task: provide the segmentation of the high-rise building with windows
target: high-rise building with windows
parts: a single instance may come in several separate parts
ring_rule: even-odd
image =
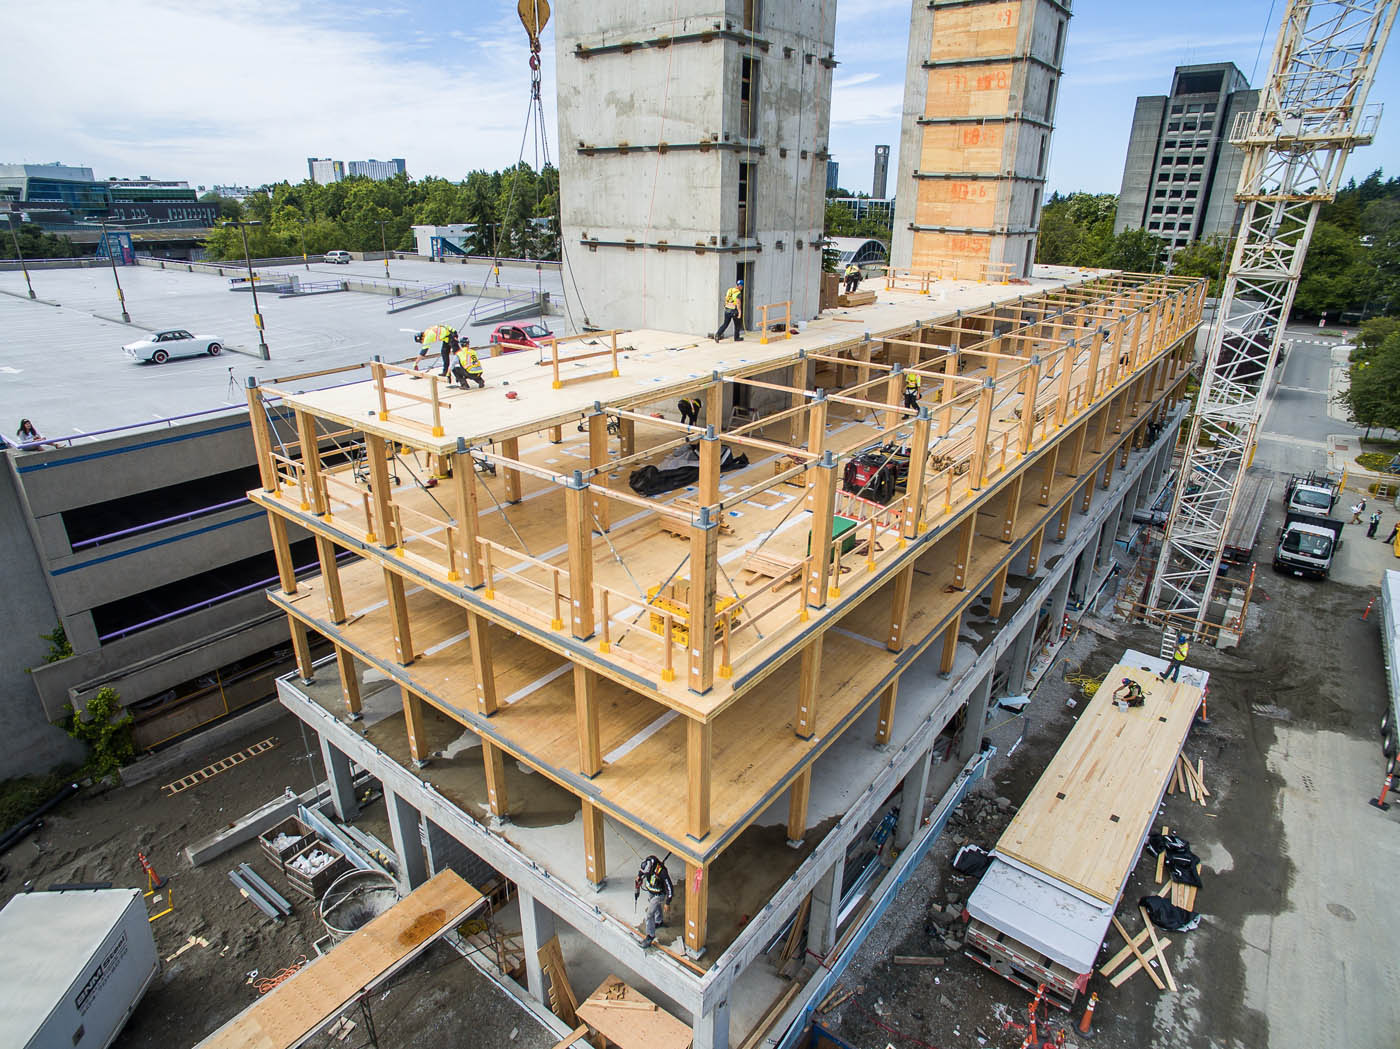
[[[324,185],[339,181],[345,177],[345,167],[344,162],[326,158],[309,157],[307,161],[308,167],[308,176],[311,182]]]
[[[362,176],[377,180],[385,180],[390,179],[400,174],[406,174],[406,161],[402,158],[381,161],[372,158],[364,161],[347,161],[347,174],[351,176]]]
[[[828,193],[839,188],[839,163],[833,160],[829,160],[827,164],[826,177],[826,187]]]
[[[1161,237],[1174,249],[1204,237],[1231,233],[1236,213],[1235,193],[1244,155],[1228,141],[1236,115],[1254,110],[1259,96],[1233,62],[1176,67],[1170,96],[1142,96],[1137,99],[1115,221],[1115,233],[1130,228],[1143,228]]]

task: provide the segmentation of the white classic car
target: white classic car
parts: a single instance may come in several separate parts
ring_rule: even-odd
[[[123,346],[123,351],[134,360],[161,364],[173,357],[203,355],[218,356],[222,350],[222,340],[216,337],[195,335],[184,329],[173,329],[152,333],[149,337]]]

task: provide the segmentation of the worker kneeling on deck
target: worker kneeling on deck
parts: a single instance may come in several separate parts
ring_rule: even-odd
[[[1160,680],[1177,682],[1179,678],[1179,673],[1189,654],[1189,643],[1185,632],[1177,635],[1177,644],[1168,670],[1160,676]]]
[[[913,372],[905,372],[904,406],[909,409],[917,411],[919,407],[919,398],[921,390],[922,380],[921,376]]]
[[[642,946],[649,946],[654,942],[657,929],[666,924],[667,911],[673,897],[673,884],[667,868],[659,858],[651,854],[643,860],[634,883],[634,904],[644,890],[648,894],[649,900],[645,916],[645,937]]]
[[[1130,678],[1125,677],[1111,695],[1114,702],[1127,707],[1139,707],[1144,705],[1145,701],[1143,690],[1140,684]]]
[[[457,353],[457,363],[453,370],[454,377],[461,388],[468,389],[470,382],[475,382],[479,388],[484,388],[484,370],[477,353],[471,346],[469,340],[466,340]]]

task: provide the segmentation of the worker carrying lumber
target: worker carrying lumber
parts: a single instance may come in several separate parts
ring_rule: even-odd
[[[475,382],[479,388],[484,388],[485,384],[483,367],[477,353],[471,346],[469,338],[464,340],[457,353],[457,363],[454,367],[453,374],[459,386],[463,389],[469,389],[469,382]]]
[[[904,390],[904,407],[917,411],[919,407],[919,399],[922,383],[922,377],[916,373],[911,371],[905,373]]]
[[[634,884],[634,904],[644,890],[648,895],[649,901],[645,916],[645,936],[643,946],[649,946],[654,942],[657,929],[666,924],[667,912],[673,897],[673,883],[664,862],[654,855],[649,855],[641,863]]]
[[[700,413],[702,409],[702,401],[697,398],[682,397],[677,402],[682,424],[698,426]]]
[[[1140,684],[1131,678],[1125,677],[1122,682],[1113,692],[1111,698],[1115,703],[1124,704],[1128,707],[1136,707],[1143,706],[1145,702],[1144,692]]]
[[[734,341],[742,341],[742,323],[741,318],[744,281],[740,278],[735,285],[729,288],[724,297],[724,318],[722,324],[712,337],[716,341],[720,341],[731,323],[734,327]]]
[[[845,293],[849,295],[856,291],[862,278],[862,274],[859,268],[852,262],[847,265],[844,272]]]
[[[1178,633],[1177,642],[1171,661],[1169,669],[1160,676],[1160,680],[1177,682],[1179,678],[1179,672],[1188,657],[1190,647],[1186,633]]]

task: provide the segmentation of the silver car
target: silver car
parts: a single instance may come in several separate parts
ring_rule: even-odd
[[[217,337],[196,335],[184,329],[173,329],[153,333],[146,338],[123,346],[123,351],[135,361],[161,364],[173,357],[205,355],[218,356],[222,350],[222,340]]]

